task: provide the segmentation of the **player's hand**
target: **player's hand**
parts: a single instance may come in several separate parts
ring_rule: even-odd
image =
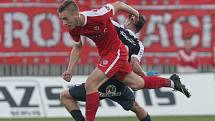
[[[72,77],[72,73],[68,71],[65,71],[62,75],[64,80],[68,82],[70,82],[70,81]]]
[[[135,16],[135,23],[139,21],[139,12],[138,13],[137,9],[133,15]]]
[[[157,71],[148,71],[147,74],[147,76],[159,76],[161,74]]]

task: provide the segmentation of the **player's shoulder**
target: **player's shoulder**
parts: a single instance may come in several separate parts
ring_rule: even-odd
[[[87,10],[89,11],[82,11],[81,14],[83,14],[83,15],[91,17],[102,16],[109,12],[114,11],[114,9],[112,5],[108,4],[105,5],[101,7],[102,8]],[[113,13],[114,15],[114,12]]]
[[[121,25],[117,22],[113,20],[111,20],[112,23],[118,30],[126,32],[125,34],[128,36],[134,36],[132,37],[137,39],[138,39],[138,38],[134,32],[129,29],[127,29],[123,26],[125,25]]]

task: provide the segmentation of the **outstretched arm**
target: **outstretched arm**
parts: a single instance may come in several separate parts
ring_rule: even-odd
[[[69,63],[67,70],[68,71],[72,71],[73,68],[75,64],[78,60],[80,57],[81,50],[82,46],[80,45],[75,45],[72,50],[70,54],[70,58]]]
[[[70,54],[69,64],[68,65],[67,69],[63,74],[63,79],[67,81],[70,81],[72,77],[72,71],[76,62],[77,62],[80,57],[81,50],[82,46],[81,42],[79,45],[74,45],[74,46]]]
[[[122,11],[128,13],[129,13],[136,16],[138,20],[139,16],[139,12],[130,6],[122,2],[118,1],[116,2],[115,2],[111,4],[114,8],[116,14],[118,11]]]

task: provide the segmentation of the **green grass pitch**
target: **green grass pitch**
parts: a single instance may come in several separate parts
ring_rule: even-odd
[[[172,116],[168,117],[167,116],[163,117],[152,117],[152,120],[155,121],[215,121],[215,116]],[[70,118],[26,118],[28,119],[24,118],[26,119],[0,119],[0,121],[74,121]],[[113,118],[96,118],[96,120],[94,121],[139,121],[134,117],[117,117]]]

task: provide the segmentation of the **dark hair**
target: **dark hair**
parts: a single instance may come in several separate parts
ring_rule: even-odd
[[[74,11],[78,11],[79,10],[77,5],[74,0],[66,0],[62,2],[59,6],[57,10],[60,14],[61,13],[65,10],[68,9],[72,12]]]
[[[139,15],[139,19],[135,25],[136,31],[137,33],[141,30],[145,23],[145,17],[143,15]]]
[[[137,21],[135,25],[136,33],[137,33],[141,30],[145,23],[145,17],[144,16],[140,14],[139,16],[139,20]],[[134,15],[131,14],[129,14],[129,18],[130,18]]]

